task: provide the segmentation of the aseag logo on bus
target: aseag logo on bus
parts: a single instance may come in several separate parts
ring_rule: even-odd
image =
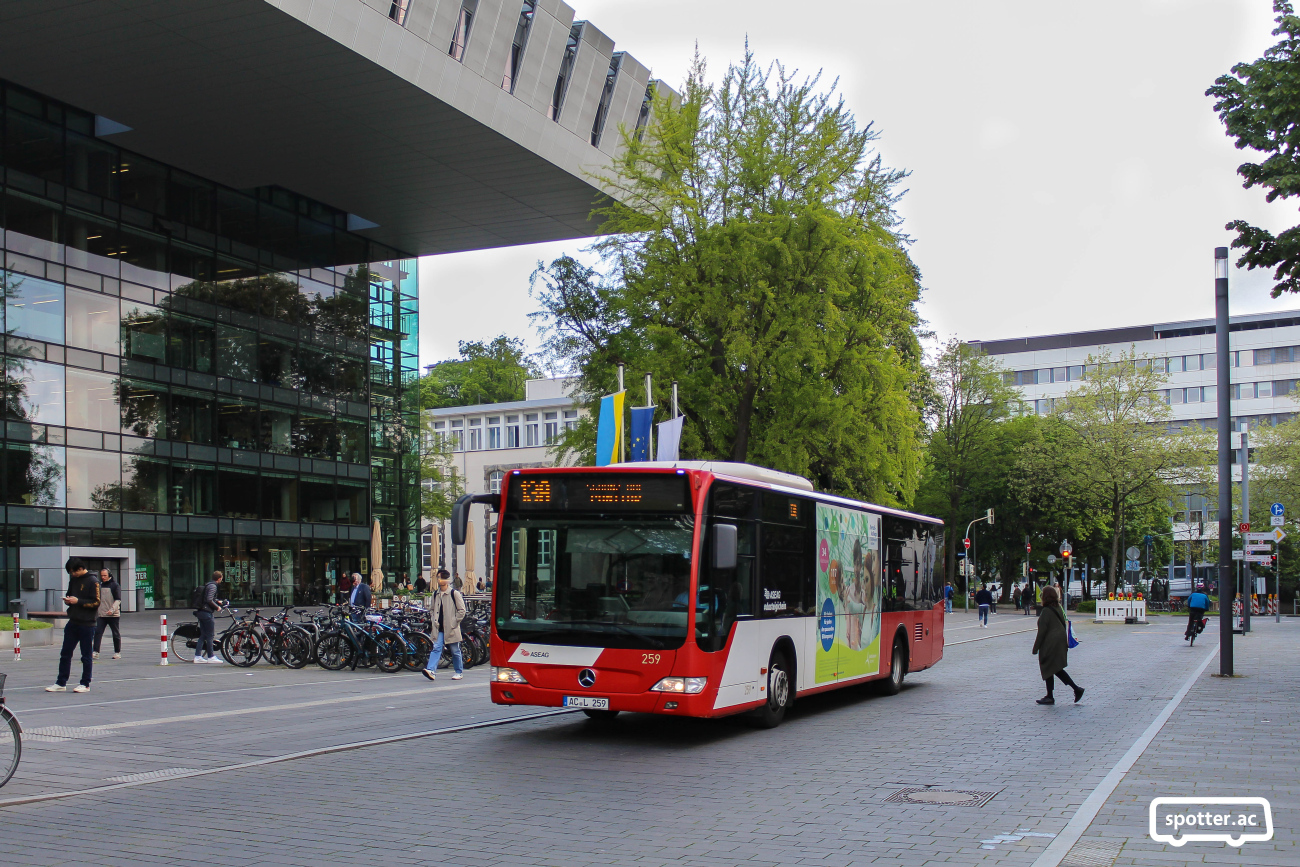
[[[880,664],[881,585],[880,552],[880,516],[818,503],[816,513],[818,564],[817,601],[819,641],[816,646],[815,679],[818,684],[878,673]]]

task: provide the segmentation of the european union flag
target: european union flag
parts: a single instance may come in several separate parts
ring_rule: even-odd
[[[633,407],[631,411],[630,444],[630,461],[650,461],[650,454],[649,450],[651,429],[653,423],[654,407]]]

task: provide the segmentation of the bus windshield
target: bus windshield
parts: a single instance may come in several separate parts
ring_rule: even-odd
[[[521,517],[507,513],[503,520],[495,604],[497,633],[504,641],[604,647],[669,649],[681,647],[687,634],[690,569],[694,522],[691,515],[604,514],[547,516],[527,514]]]

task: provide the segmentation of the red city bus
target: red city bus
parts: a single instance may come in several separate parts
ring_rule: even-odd
[[[495,704],[577,707],[596,719],[627,711],[710,717],[752,712],[765,727],[778,725],[796,696],[877,680],[885,692],[897,693],[907,672],[926,669],[941,659],[943,642],[942,573],[943,524],[936,519],[815,492],[806,479],[745,464],[678,462],[587,468],[522,469],[507,473],[501,494],[461,498],[453,518],[453,535],[462,539],[470,502],[489,502],[500,511],[493,589],[491,697]]]

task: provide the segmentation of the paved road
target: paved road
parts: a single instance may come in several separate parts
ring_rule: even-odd
[[[447,863],[474,865],[691,864],[1032,864],[1211,653],[1212,645],[1190,649],[1180,640],[1182,623],[1165,617],[1146,627],[1080,625],[1070,670],[1089,690],[1083,703],[1042,708],[1029,619],[1007,613],[982,630],[956,612],[949,618],[947,658],[933,670],[911,676],[902,695],[886,698],[853,691],[801,700],[782,728],[759,732],[738,721],[707,722],[632,715],[605,726],[566,714],[183,779],[163,779],[89,795],[4,808],[0,814],[7,859],[16,864],[199,862],[217,865]],[[480,669],[459,684],[369,673],[225,669],[151,665],[157,645],[146,638],[128,645],[127,661],[102,664],[91,695],[44,694],[55,652],[32,650],[10,681],[10,698],[30,731],[47,730],[0,799],[108,785],[132,774],[212,769],[305,750],[528,713],[489,705]],[[1210,667],[1192,688],[1177,714],[1086,829],[1065,864],[1151,863],[1142,847],[1148,790],[1177,795],[1178,765],[1159,765],[1189,746],[1175,736],[1195,706],[1198,725],[1209,728],[1237,712],[1213,691],[1247,687],[1270,711],[1260,719],[1295,719],[1294,666],[1288,694],[1279,697],[1263,678],[1210,683]],[[1153,855],[1162,863],[1296,863],[1293,803],[1274,810],[1279,835],[1269,848],[1192,847]],[[1260,624],[1240,662],[1243,671],[1300,649],[1300,621]],[[900,789],[925,786],[993,793],[983,807],[914,806],[885,800]],[[1079,861],[1096,839],[1120,843],[1110,861]],[[1280,769],[1269,784],[1277,788],[1288,780]],[[1206,784],[1225,771],[1210,764]]]

